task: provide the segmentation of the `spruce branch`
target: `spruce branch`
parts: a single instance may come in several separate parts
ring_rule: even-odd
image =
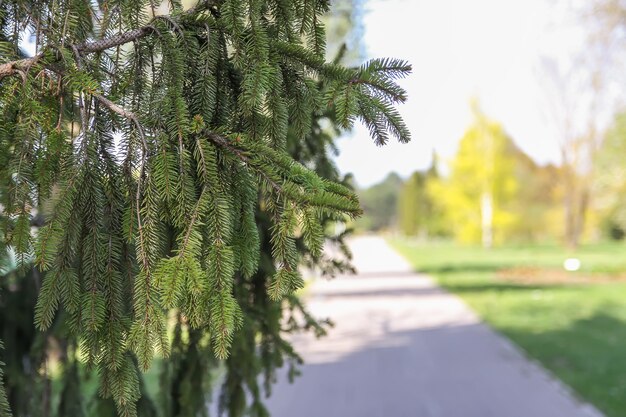
[[[212,142],[218,146],[227,150],[247,165],[251,166],[251,159],[246,155],[244,151],[232,145],[228,139],[214,132],[206,132],[206,137]],[[275,181],[270,177],[263,172],[261,170],[259,173],[268,184],[278,193],[282,193],[282,187]]]
[[[140,139],[142,147],[142,149],[147,151],[148,147],[147,142],[145,138],[145,132],[143,127],[138,118],[134,113],[127,110],[116,104],[102,95],[98,94],[94,94],[93,97],[95,98],[106,107],[113,112],[133,122],[134,124]]]
[[[180,22],[190,16],[201,13],[217,5],[217,0],[206,0],[201,2],[196,6],[176,15],[167,16],[161,15],[155,16],[150,23],[144,26],[97,40],[93,41],[87,41],[77,44],[66,45],[71,50],[77,50],[81,55],[100,52],[142,39],[157,31],[152,23],[159,19],[168,21],[177,31],[182,32],[180,26]],[[5,77],[17,74],[21,71],[26,72],[44,57],[44,50],[34,56],[8,62],[0,65],[0,81]]]
[[[208,131],[206,135],[208,139],[218,146],[224,148],[243,162],[261,178],[268,183],[277,194],[289,200],[305,206],[311,206],[347,214],[353,217],[359,216],[361,212],[357,197],[344,187],[323,180],[314,173],[300,164],[293,162],[288,156],[265,145],[241,139],[241,135],[238,136],[238,140],[232,141],[214,132]]]

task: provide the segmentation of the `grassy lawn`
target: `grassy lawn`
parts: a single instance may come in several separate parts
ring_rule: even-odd
[[[460,296],[491,326],[507,336],[573,388],[579,395],[595,405],[610,417],[626,417],[626,274],[626,246],[616,244],[583,247],[573,254],[555,246],[535,247],[511,247],[486,250],[441,243],[419,244],[395,239],[391,244],[410,261],[417,270],[431,274],[444,287]],[[563,260],[571,256],[578,257],[583,264],[578,273],[564,273],[562,269]],[[529,276],[516,280],[516,274]]]

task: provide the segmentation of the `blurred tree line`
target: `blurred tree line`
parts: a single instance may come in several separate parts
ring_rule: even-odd
[[[626,111],[622,111],[616,116],[613,124],[607,133],[603,142],[596,156],[596,167],[592,192],[594,199],[594,208],[599,221],[599,228],[605,236],[614,239],[623,239],[626,231],[626,166],[623,161],[626,154]]]
[[[553,135],[559,150],[560,164],[539,165],[521,150],[498,122],[490,119],[473,103],[473,121],[460,140],[457,153],[451,160],[441,161],[434,157],[430,169],[415,172],[405,180],[393,173],[381,183],[359,192],[366,215],[356,226],[364,230],[397,232],[409,236],[423,238],[443,238],[488,246],[506,243],[531,242],[558,242],[573,248],[583,242],[624,238],[626,234],[626,165],[622,162],[626,151],[626,102],[624,92],[626,68],[626,0],[598,0],[576,3],[558,0],[552,3],[561,21],[555,23],[555,28],[570,18],[587,32],[587,41],[566,52],[567,57],[542,56],[539,60],[536,73],[542,91],[546,113],[554,130]]]
[[[359,192],[365,212],[364,218],[356,225],[363,230],[399,232],[404,235],[424,239],[442,238],[453,239],[463,243],[480,243],[487,247],[506,243],[559,242],[571,246],[572,208],[572,183],[585,184],[585,190],[578,199],[575,221],[579,228],[576,242],[609,239],[623,239],[626,234],[626,165],[622,162],[626,151],[626,110],[619,112],[590,157],[594,169],[588,173],[574,170],[568,164],[554,165],[540,165],[521,150],[498,122],[490,119],[473,105],[474,120],[461,138],[456,156],[447,161],[441,161],[434,154],[431,168],[415,172],[406,180],[393,173],[380,183]]]
[[[437,216],[444,219],[436,221],[444,226],[440,228],[440,234],[447,234],[462,242],[469,243],[481,242],[485,247],[512,241],[536,241],[555,237],[559,232],[554,227],[554,219],[558,214],[562,190],[559,186],[559,169],[553,165],[540,166],[518,148],[500,124],[488,118],[474,105],[474,120],[461,139],[457,154],[448,164],[449,176],[441,178],[436,178],[426,183],[426,195],[432,201],[437,201]]]

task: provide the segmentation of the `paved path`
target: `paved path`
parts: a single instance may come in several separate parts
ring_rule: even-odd
[[[302,337],[293,340],[306,361],[302,374],[292,386],[281,378],[268,405],[274,417],[597,417],[602,416],[595,409],[576,400],[562,384],[552,378],[541,368],[528,360],[504,338],[480,322],[472,311],[458,298],[441,290],[428,277],[411,272],[410,266],[379,237],[366,237],[353,240],[351,244],[360,275],[314,282],[308,306],[316,316],[331,317],[337,324],[328,337],[318,340]]]

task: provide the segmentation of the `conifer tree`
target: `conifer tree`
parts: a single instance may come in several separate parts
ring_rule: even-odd
[[[315,126],[313,115],[329,112],[340,127],[348,128],[358,119],[368,127],[376,144],[385,144],[391,136],[406,142],[410,135],[394,106],[407,98],[395,81],[410,71],[408,63],[394,59],[374,59],[355,69],[324,61],[325,37],[319,16],[329,8],[327,0],[268,1],[208,0],[185,9],[178,0],[162,4],[146,0],[59,0],[41,1],[11,0],[0,2],[0,190],[3,238],[23,271],[33,264],[43,273],[34,318],[37,329],[47,332],[62,328],[72,342],[69,351],[98,373],[101,397],[112,398],[119,415],[149,415],[153,405],[141,406],[143,386],[139,370],[148,369],[155,355],[167,358],[163,377],[179,397],[189,396],[164,412],[168,415],[204,415],[206,409],[197,374],[211,365],[207,349],[239,372],[228,372],[220,402],[230,415],[265,415],[257,383],[258,367],[266,370],[268,386],[285,356],[297,363],[297,354],[280,338],[282,306],[303,310],[293,292],[303,285],[298,269],[302,251],[319,260],[324,237],[323,222],[360,214],[358,200],[348,187],[328,180],[293,159],[294,147],[303,147]],[[26,57],[21,39],[31,32],[35,39],[35,54]],[[75,358],[65,370],[67,382],[78,376]],[[304,313],[305,326],[322,327]],[[244,389],[252,394],[253,404],[248,407]],[[6,409],[0,394],[0,413]],[[263,335],[257,348],[256,334]]]

